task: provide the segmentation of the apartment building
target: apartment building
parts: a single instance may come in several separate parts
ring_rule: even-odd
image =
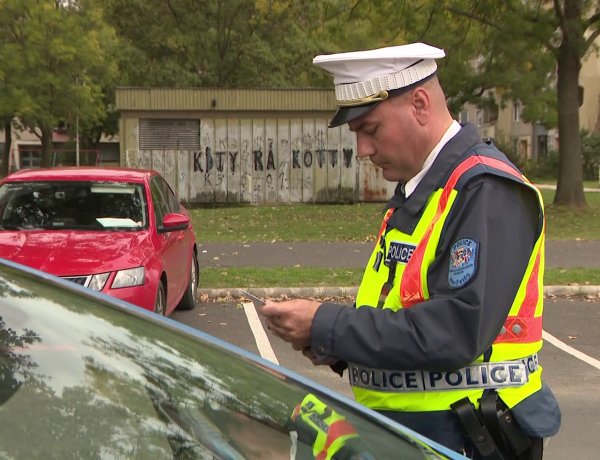
[[[460,122],[472,122],[478,126],[481,137],[485,140],[495,140],[511,147],[524,159],[535,160],[545,158],[549,152],[558,150],[559,140],[558,129],[554,128],[549,130],[540,124],[534,124],[525,122],[522,117],[523,106],[520,101],[512,101],[500,106],[498,97],[497,105],[488,107],[480,108],[470,104],[464,106],[458,117]],[[579,112],[581,129],[596,133],[600,132],[600,57],[593,51],[584,61],[580,73],[580,85],[583,89],[583,100]]]

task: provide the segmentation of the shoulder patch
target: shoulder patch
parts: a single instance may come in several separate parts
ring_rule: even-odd
[[[473,278],[476,273],[478,268],[477,261],[479,242],[470,238],[461,238],[454,243],[451,248],[449,265],[448,280],[450,288],[454,289],[459,288],[465,285]]]

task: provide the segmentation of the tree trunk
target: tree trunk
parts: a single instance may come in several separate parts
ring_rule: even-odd
[[[11,118],[4,119],[4,124],[5,140],[4,149],[2,153],[2,163],[1,176],[4,177],[8,176],[9,170],[10,152],[12,141],[12,127]]]
[[[40,128],[41,132],[41,167],[49,167],[53,166],[52,151],[51,153],[52,143],[52,128],[45,128]]]
[[[565,2],[569,5],[565,10],[567,27],[562,29],[563,35],[562,42],[558,51],[557,86],[559,147],[559,162],[557,188],[553,204],[575,207],[587,207],[583,188],[583,176],[582,147],[579,118],[579,75],[581,66],[579,48],[582,38],[578,36],[578,30],[567,28],[573,19],[572,15],[579,14],[570,2]]]

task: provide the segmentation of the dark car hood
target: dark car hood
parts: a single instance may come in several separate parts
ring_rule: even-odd
[[[126,232],[36,231],[0,231],[0,257],[14,261],[58,276],[66,276],[102,273],[119,269],[130,268],[142,265],[151,252],[151,242],[147,231]]]

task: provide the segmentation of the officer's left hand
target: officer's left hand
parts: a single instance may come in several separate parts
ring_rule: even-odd
[[[294,348],[301,351],[310,345],[311,329],[313,319],[321,303],[317,301],[304,299],[296,299],[280,302],[266,301],[265,305],[260,308],[260,314],[266,317],[269,329],[276,335],[286,341],[291,343]]]

